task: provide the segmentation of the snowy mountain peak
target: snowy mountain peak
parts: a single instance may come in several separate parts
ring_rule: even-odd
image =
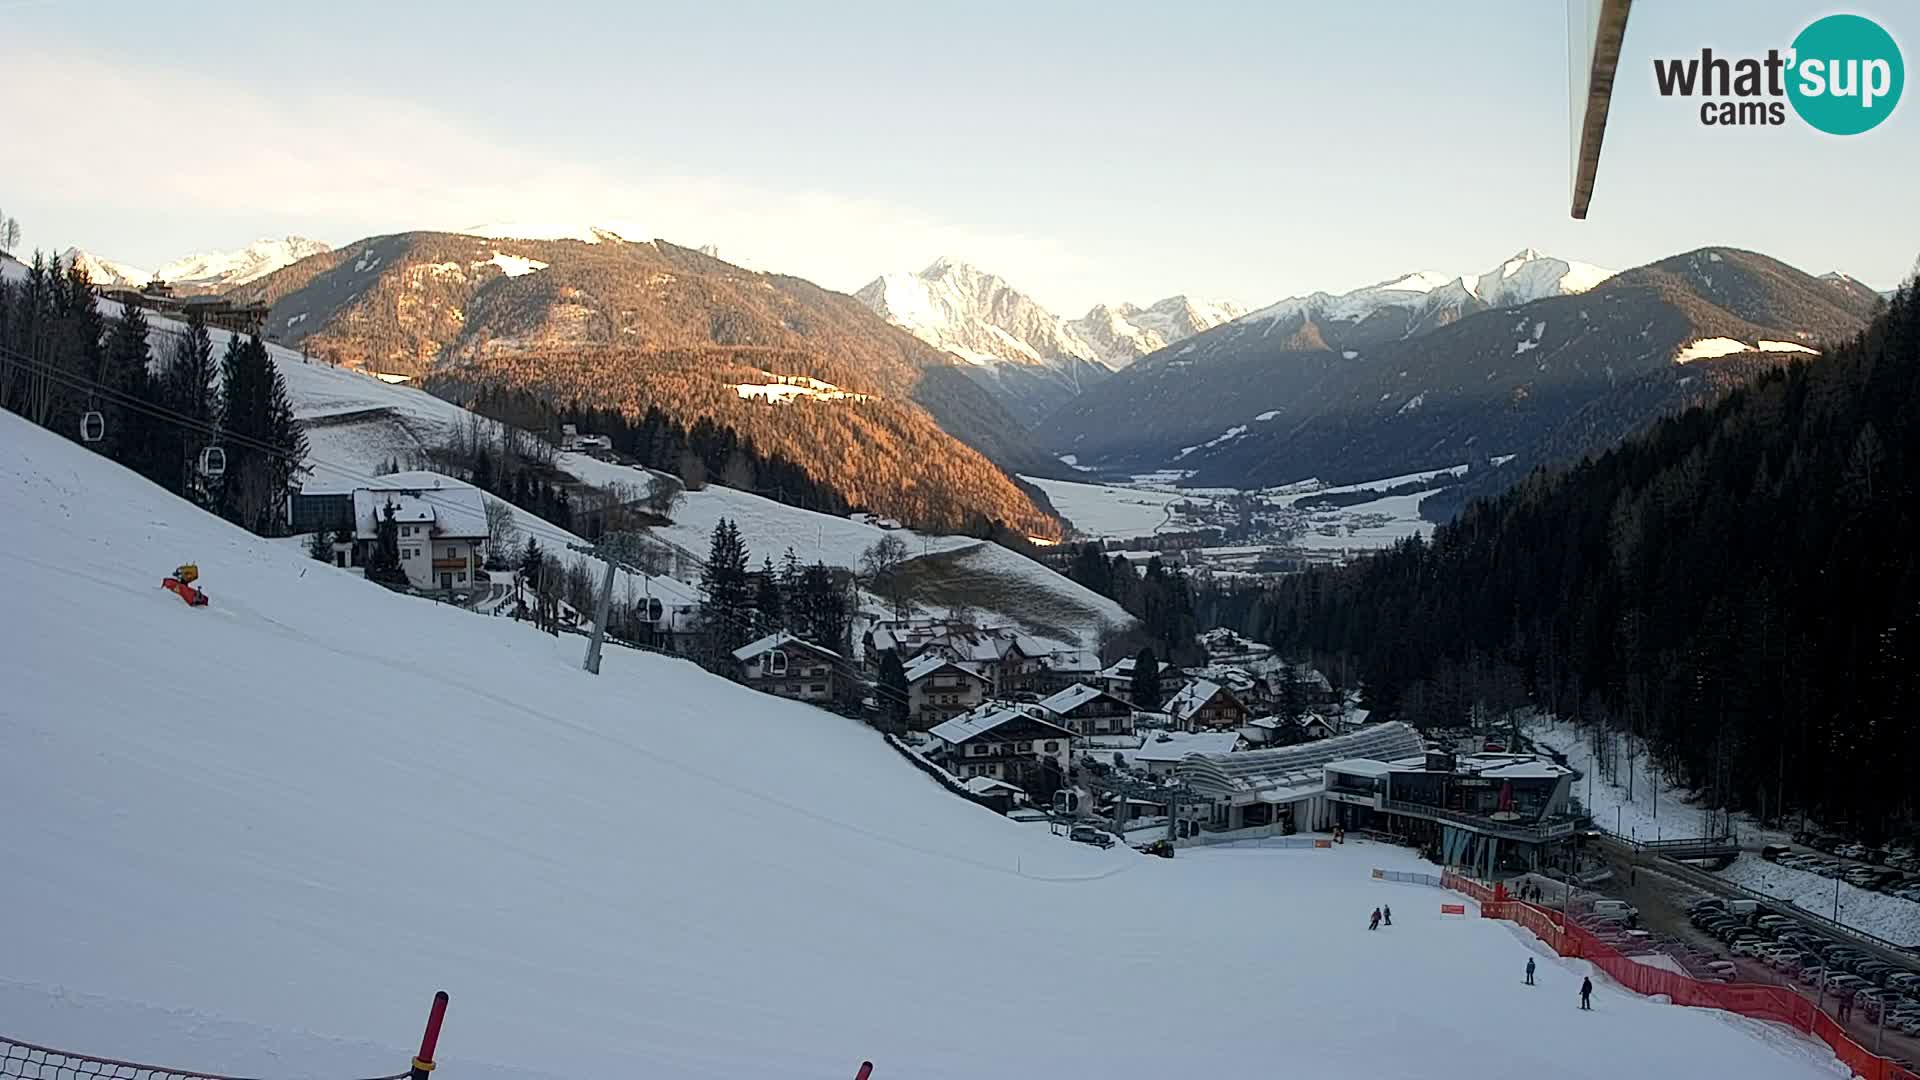
[[[77,266],[85,272],[92,283],[99,286],[139,288],[151,281],[153,276],[150,272],[125,264],[103,258],[85,250],[74,247],[56,255],[56,260],[61,266],[70,268]]]
[[[1341,294],[1316,293],[1286,298],[1254,313],[1253,318],[1282,320],[1301,315],[1339,322],[1359,322],[1387,308],[1405,309],[1417,318],[1436,312],[1458,313],[1483,307],[1510,307],[1547,297],[1586,291],[1612,275],[1612,270],[1550,256],[1526,247],[1485,273],[1466,275],[1427,270],[1408,273]]]
[[[189,291],[216,292],[256,280],[304,258],[331,250],[327,244],[306,238],[290,236],[283,238],[263,238],[235,251],[199,253],[175,260],[150,271],[109,260],[75,247],[60,254],[62,265],[80,264],[96,285],[139,288],[156,279]]]
[[[1143,356],[1239,317],[1245,313],[1245,309],[1234,303],[1223,301],[1196,301],[1184,295],[1175,295],[1155,302],[1143,308],[1131,303],[1097,305],[1081,318],[1068,323],[1080,336],[1099,350],[1101,360],[1110,367],[1123,367]]]
[[[982,367],[1006,364],[1058,367],[1097,361],[1098,353],[1059,318],[996,275],[949,256],[941,256],[918,273],[899,272],[881,275],[854,295],[880,316],[936,347]]]
[[[330,245],[308,238],[289,236],[282,238],[261,238],[236,251],[195,254],[161,266],[155,273],[158,278],[176,285],[196,286],[218,290],[251,282],[310,256],[331,251]]]

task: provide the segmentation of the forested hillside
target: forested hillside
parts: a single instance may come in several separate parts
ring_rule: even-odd
[[[1920,422],[1920,307],[1909,284],[1858,338],[1764,375],[1713,404],[1658,423],[1625,445],[1562,472],[1536,472],[1508,495],[1470,505],[1455,524],[1344,569],[1312,570],[1270,591],[1233,594],[1220,609],[1278,646],[1350,663],[1378,712],[1430,727],[1463,725],[1476,704],[1534,704],[1564,716],[1577,714],[1644,735],[1673,778],[1707,793],[1715,804],[1772,818],[1802,809],[1873,836],[1913,828],[1920,737]]]
[[[486,390],[538,393],[550,401],[621,410],[636,420],[652,407],[688,428],[704,420],[734,431],[762,457],[788,459],[848,502],[935,528],[956,526],[978,512],[1042,537],[1060,531],[1044,504],[1002,470],[1055,474],[1063,467],[1033,447],[1004,407],[960,370],[958,360],[893,327],[852,298],[795,278],[750,271],[661,241],[635,243],[604,233],[598,241],[515,239],[418,232],[376,237],[297,263],[251,286],[246,298],[272,302],[269,335],[335,362],[419,377],[430,387],[469,402]]]

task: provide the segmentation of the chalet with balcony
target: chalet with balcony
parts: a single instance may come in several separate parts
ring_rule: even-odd
[[[909,691],[909,722],[915,730],[925,731],[955,717],[973,710],[985,701],[990,689],[988,679],[978,671],[929,652],[906,665],[906,674]]]
[[[1134,734],[1133,708],[1129,703],[1096,687],[1078,682],[1043,699],[1038,704],[1056,724],[1081,737]]]
[[[1231,690],[1209,680],[1201,679],[1189,683],[1170,699],[1166,709],[1173,727],[1187,731],[1216,730],[1235,731],[1246,724],[1250,716],[1248,708]]]
[[[1050,798],[1067,777],[1072,732],[1044,718],[1037,706],[1012,707],[991,703],[941,724],[929,731],[937,748],[935,753],[950,773],[964,781],[984,776],[1016,785],[1036,798]]]
[[[737,679],[750,687],[777,696],[814,703],[826,703],[836,700],[842,678],[841,669],[846,662],[837,652],[805,641],[782,630],[733,651]]]

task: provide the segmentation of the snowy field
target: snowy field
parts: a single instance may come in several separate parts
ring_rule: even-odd
[[[1096,538],[1125,539],[1150,535],[1162,529],[1184,529],[1194,524],[1178,518],[1172,508],[1183,501],[1210,507],[1213,497],[1237,494],[1231,489],[1177,489],[1154,477],[1139,477],[1129,486],[1022,477],[1041,488],[1080,533]],[[1289,542],[1292,547],[1314,551],[1350,551],[1356,553],[1388,547],[1410,536],[1431,534],[1433,526],[1419,517],[1418,503],[1433,492],[1425,491],[1414,494],[1390,496],[1353,506],[1314,510],[1301,522],[1305,530]],[[1385,489],[1399,484],[1463,474],[1465,465],[1349,485],[1325,487],[1312,480],[1248,494],[1276,506],[1292,507],[1300,498],[1314,494],[1350,492],[1366,488]],[[1218,549],[1220,554],[1231,554],[1231,549]]]
[[[1779,1080],[1838,1076],[1826,1050],[1787,1032],[1597,987],[1594,1013],[1575,1010],[1579,971],[1501,922],[1439,916],[1440,891],[1371,882],[1369,868],[1414,866],[1398,848],[1192,850],[1171,861],[1075,845],[948,796],[854,721],[748,692],[674,660],[611,649],[599,678],[579,672],[577,643],[396,595],[211,519],[85,449],[0,415],[0,541],[17,566],[0,664],[0,1031],[37,1043],[236,1074],[335,1080],[402,1069],[433,989],[453,994],[439,1058],[453,1077],[847,1078],[863,1057],[885,1078],[1133,1077],[1324,1074],[1387,1080],[1495,1074],[1586,1080],[1697,1075]],[[189,557],[199,562],[212,606],[191,610],[157,586],[163,571]],[[1390,902],[1396,926],[1369,934],[1364,912]],[[1527,957],[1543,962],[1540,987],[1520,985]]]
[[[1186,500],[1205,504],[1208,500],[1181,491],[1143,487],[1127,487],[1024,476],[1024,480],[1042,489],[1055,506],[1081,534],[1098,538],[1130,538],[1152,534],[1164,526],[1172,526],[1172,505]]]
[[[1706,831],[1706,815],[1692,792],[1672,786],[1652,774],[1646,755],[1639,754],[1634,763],[1633,797],[1629,798],[1624,750],[1621,755],[1620,782],[1612,786],[1590,766],[1593,752],[1584,732],[1563,721],[1528,732],[1539,744],[1566,753],[1571,766],[1592,776],[1591,785],[1584,779],[1574,791],[1601,826],[1641,841],[1700,836]],[[1735,815],[1736,830],[1745,852],[1720,875],[1733,883],[1792,903],[1830,919],[1835,913],[1836,880],[1762,860],[1754,852],[1759,845],[1791,842],[1788,833],[1763,827],[1746,815]],[[1899,945],[1920,945],[1920,904],[1839,881],[1839,922]]]

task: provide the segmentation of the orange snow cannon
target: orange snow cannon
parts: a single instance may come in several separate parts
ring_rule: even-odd
[[[191,585],[199,576],[196,564],[185,564],[176,568],[173,574],[163,579],[162,587],[172,591],[190,606],[206,606],[209,601],[205,593]]]

